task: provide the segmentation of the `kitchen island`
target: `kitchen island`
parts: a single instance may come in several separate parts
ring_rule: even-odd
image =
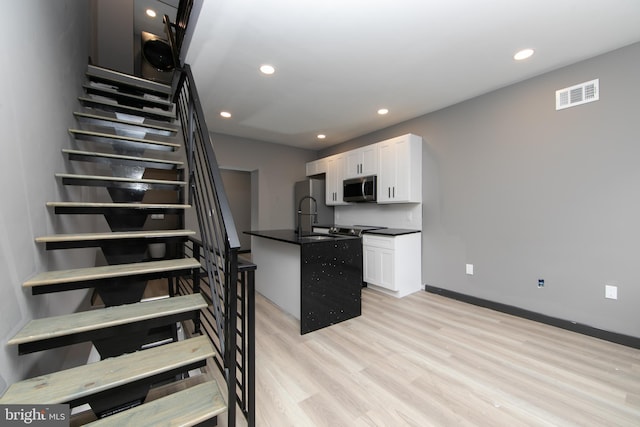
[[[347,236],[308,235],[298,236],[294,230],[258,230],[245,232],[252,236],[252,262],[258,266],[256,273],[256,290],[291,315],[300,321],[300,333],[304,334],[361,315],[362,265],[362,244],[360,238]]]

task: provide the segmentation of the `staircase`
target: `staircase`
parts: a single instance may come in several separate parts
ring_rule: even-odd
[[[109,231],[41,236],[35,242],[49,250],[100,248],[107,265],[41,273],[23,284],[34,296],[55,292],[67,292],[91,288],[100,304],[87,311],[31,321],[9,341],[21,355],[90,341],[99,354],[100,361],[14,383],[0,399],[0,404],[46,404],[67,403],[73,408],[88,404],[97,419],[93,424],[119,426],[204,425],[228,409],[216,382],[199,372],[217,352],[209,338],[187,331],[193,338],[181,339],[178,335],[179,325],[198,325],[200,313],[208,304],[199,293],[173,296],[143,300],[149,280],[190,277],[197,283],[201,267],[199,259],[183,257],[184,242],[196,233],[183,228],[185,211],[191,207],[183,203],[186,183],[183,179],[184,164],[171,153],[179,149],[175,106],[171,101],[172,89],[168,86],[90,65],[86,73],[85,95],[78,98],[84,110],[74,113],[79,128],[68,130],[75,140],[73,149],[63,149],[70,165],[88,173],[60,173],[55,176],[63,185],[105,188],[87,193],[108,196],[109,201],[73,201],[51,202],[46,205],[55,215],[103,215]],[[170,215],[178,217],[176,229],[148,230],[148,217]],[[174,383],[181,390],[147,403],[149,390]],[[150,259],[148,247],[151,243],[165,243],[166,255],[161,259]],[[171,195],[171,202],[149,203],[144,200],[158,190]],[[195,386],[192,375],[203,375]]]

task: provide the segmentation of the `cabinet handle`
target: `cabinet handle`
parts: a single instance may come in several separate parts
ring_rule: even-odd
[[[388,198],[391,198],[391,187],[388,187]]]
[[[393,198],[395,198],[395,185],[393,188]]]

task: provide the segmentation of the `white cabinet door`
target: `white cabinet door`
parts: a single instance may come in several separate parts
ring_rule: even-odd
[[[363,266],[363,280],[368,283],[373,284],[392,290],[397,290],[397,286],[394,280],[394,252],[393,250],[370,246],[363,246],[363,255],[364,259]]]
[[[368,246],[363,246],[363,280],[368,283],[378,283],[380,280],[380,275],[379,271],[380,264],[377,259],[378,249],[374,247]]]
[[[388,237],[376,235],[364,235],[363,242],[364,269],[363,276],[365,282],[386,288],[392,290],[397,290],[397,284],[395,278],[395,242],[394,237]]]
[[[381,143],[379,152],[380,158],[380,172],[378,176],[378,192],[377,203],[389,203],[393,201],[395,197],[396,175],[396,152],[394,142],[389,141]]]
[[[379,254],[378,260],[381,267],[379,285],[383,287],[394,291],[398,290],[398,284],[395,278],[395,266],[396,262],[395,257],[395,251],[387,249],[380,249]]]
[[[422,147],[422,139],[415,135],[408,134],[379,143],[379,164],[378,187],[378,203],[418,203],[422,201],[421,165]]]
[[[354,150],[352,150],[346,153],[346,161],[345,178],[351,178],[370,175],[376,175],[378,171],[378,144],[374,144]]]
[[[343,201],[344,163],[345,159],[343,155],[339,154],[326,158],[326,164],[327,168],[326,177],[326,204],[331,206],[348,204]]]
[[[320,159],[306,163],[306,177],[322,174],[327,172],[326,159]]]

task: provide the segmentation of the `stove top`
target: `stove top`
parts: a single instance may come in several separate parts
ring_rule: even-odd
[[[354,236],[361,237],[364,232],[370,230],[384,229],[388,227],[377,226],[357,225],[344,226],[342,225],[333,225],[329,230],[329,234],[345,235],[350,236]]]

